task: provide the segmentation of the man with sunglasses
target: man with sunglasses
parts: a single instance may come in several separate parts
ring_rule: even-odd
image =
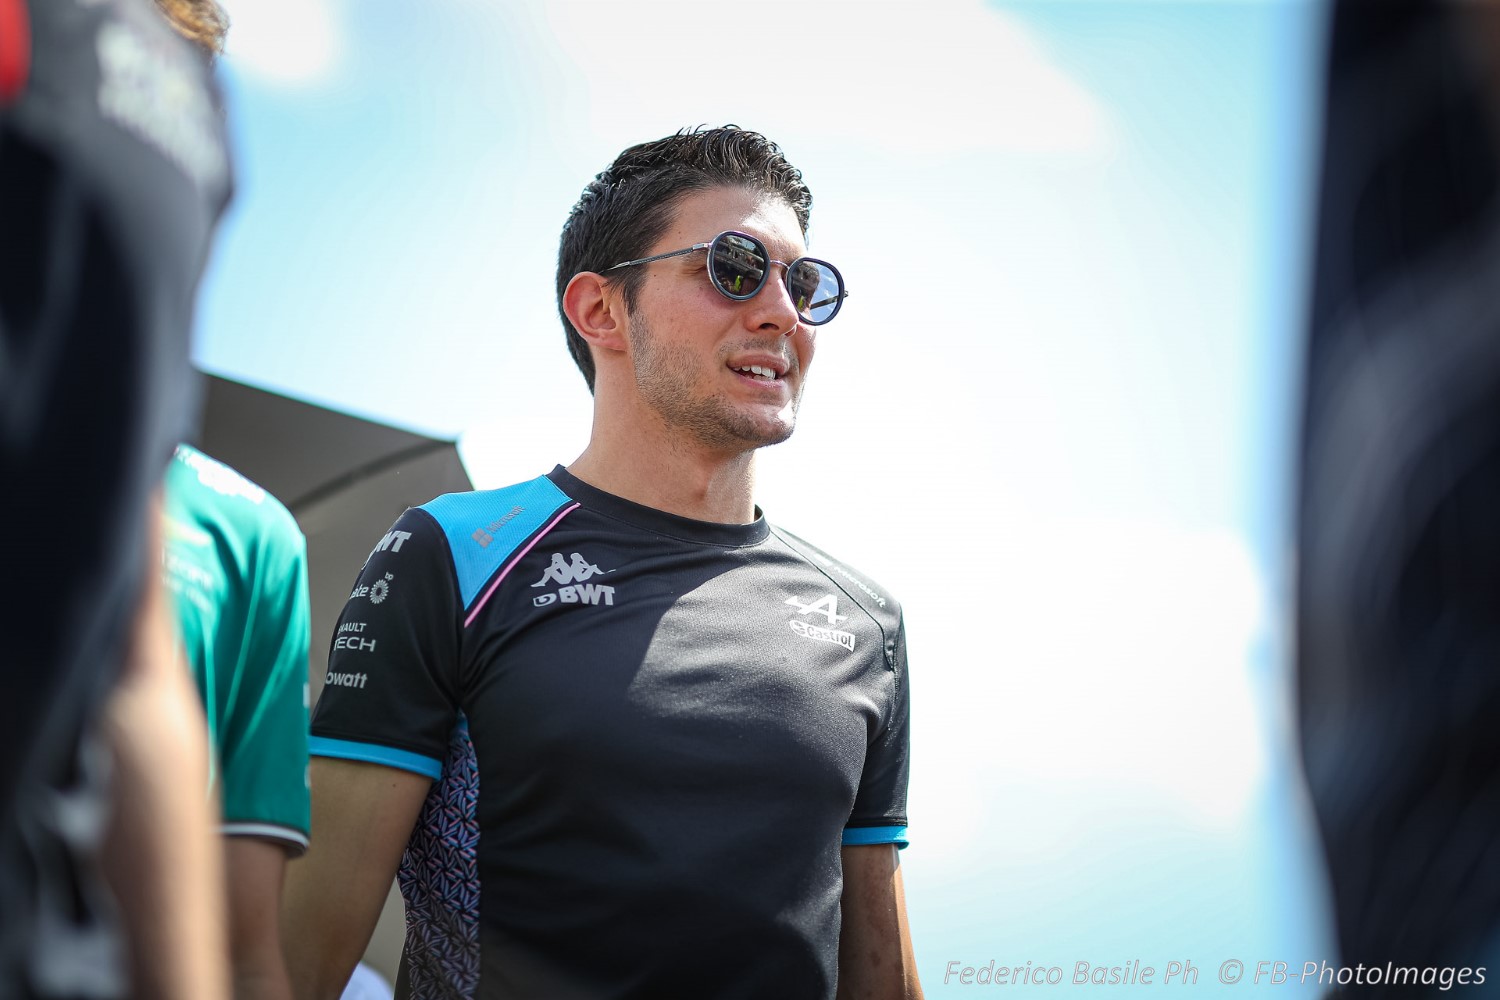
[[[406,512],[374,547],[340,619],[312,729],[313,847],[287,886],[287,957],[301,996],[334,997],[364,948],[398,861],[408,926],[397,995],[407,997],[919,997],[896,852],[905,844],[908,718],[905,640],[899,604],[876,584],[767,521],[752,501],[755,450],[790,436],[819,327],[835,317],[846,294],[839,270],[804,253],[811,194],[774,144],[754,132],[725,128],[684,133],[628,149],[587,187],[562,232],[556,291],[570,350],[595,397],[590,444],[570,466],[507,489],[445,496]]]

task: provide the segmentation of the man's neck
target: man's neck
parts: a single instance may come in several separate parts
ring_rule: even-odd
[[[755,450],[727,454],[656,440],[654,434],[634,435],[630,439],[596,429],[587,448],[568,468],[569,472],[590,485],[633,502],[681,516],[718,523],[749,523],[755,519],[753,496]]]

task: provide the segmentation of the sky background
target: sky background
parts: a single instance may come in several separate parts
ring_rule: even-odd
[[[1335,961],[1293,743],[1289,676],[1290,481],[1324,12],[1318,3],[985,3],[962,0],[760,3],[497,0],[239,0],[222,69],[237,149],[238,191],[203,289],[196,359],[215,373],[441,437],[455,437],[477,487],[498,487],[573,460],[586,443],[591,400],[565,349],[552,291],[557,233],[584,184],[625,146],[697,124],[735,123],[768,133],[803,171],[815,195],[810,248],[842,269],[852,294],[820,340],[796,436],[762,455],[757,499],[769,517],[858,567],[905,605],[913,689],[912,846],[901,856],[920,971],[929,997],[969,995],[946,967],[1118,965],[1192,961],[1210,997],[1223,961]],[[1135,994],[1139,987],[1007,987],[1008,995]]]

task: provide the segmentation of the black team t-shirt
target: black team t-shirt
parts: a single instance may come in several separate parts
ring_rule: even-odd
[[[591,488],[560,467],[545,477],[500,490],[447,495],[405,513],[372,551],[340,619],[313,724],[313,754],[372,761],[436,779],[401,868],[409,927],[398,992],[408,997],[832,997],[837,969],[842,844],[905,843],[908,737],[906,656],[900,608],[890,595],[806,543],[760,519],[742,526],[700,522],[644,507]]]

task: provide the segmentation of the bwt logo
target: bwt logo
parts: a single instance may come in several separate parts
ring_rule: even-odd
[[[541,587],[554,582],[563,585],[557,591],[540,595],[532,599],[535,607],[545,607],[553,604],[598,605],[614,606],[615,588],[611,586],[583,583],[594,576],[608,573],[591,563],[579,553],[575,552],[567,559],[560,553],[553,552],[549,564],[538,581],[532,584],[533,588]]]
[[[533,599],[534,606],[542,607],[557,603],[614,606],[615,587],[592,584],[578,584],[562,587],[556,592],[543,594]]]
[[[412,536],[410,532],[393,530],[385,534],[372,550],[370,556],[376,553],[389,550],[395,553],[399,553],[404,542]]]

